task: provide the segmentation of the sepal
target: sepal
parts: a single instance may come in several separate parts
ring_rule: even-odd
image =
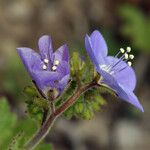
[[[102,94],[107,94],[111,95],[115,97],[117,97],[116,92],[115,94],[115,90],[114,92],[110,87],[104,85],[100,85],[102,86],[98,86],[100,87],[96,89],[100,92],[100,94],[104,95]]]

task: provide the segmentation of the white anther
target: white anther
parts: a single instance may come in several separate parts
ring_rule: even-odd
[[[128,53],[131,52],[131,47],[127,47],[126,49]]]
[[[43,70],[46,70],[48,68],[46,67],[48,66],[44,65],[42,66]]]
[[[124,53],[126,51],[122,48],[120,48],[121,53]]]
[[[128,54],[127,53],[124,54],[125,56],[126,61],[128,58]]]
[[[134,55],[130,54],[132,55],[129,55],[130,60],[131,59],[134,59]]]
[[[60,62],[57,60],[55,60],[54,63],[54,65],[58,65]]]
[[[57,66],[53,66],[52,69],[54,72],[57,68]]]
[[[44,63],[48,63],[50,61],[48,59],[44,59]]]
[[[130,61],[128,62],[127,62],[130,67],[132,64]]]

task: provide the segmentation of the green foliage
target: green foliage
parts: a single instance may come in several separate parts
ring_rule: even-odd
[[[8,147],[9,150],[19,150],[20,148],[20,144],[19,144],[21,139],[23,135],[23,132],[19,132],[17,135],[12,138],[11,142]]]
[[[5,98],[1,98],[0,101],[0,134],[1,132],[0,139],[0,149],[6,149],[7,145],[8,145],[11,139],[11,137],[13,134],[13,130],[14,130],[17,119],[16,115],[10,112],[7,102]]]
[[[73,116],[87,120],[89,120],[93,118],[94,114],[95,111],[99,111],[104,104],[106,104],[106,102],[101,96],[98,90],[97,89],[93,89],[91,90],[90,90],[86,92],[82,95],[80,97],[75,104],[68,109],[64,112],[64,116],[68,117],[66,118],[71,118]]]
[[[71,96],[75,90],[77,86],[81,86],[87,83],[87,82],[91,82],[93,79],[94,78],[96,79],[97,74],[96,73],[93,66],[90,62],[88,58],[86,59],[88,60],[83,61],[77,52],[72,53],[71,66],[72,81],[69,88],[65,91],[65,92],[58,100],[56,104],[56,108],[57,107]],[[80,96],[76,103],[69,108],[63,113],[65,117],[69,118],[68,119],[74,116],[78,117],[79,118],[86,119],[88,120],[93,118],[94,114],[95,111],[99,111],[102,105],[103,105],[106,103],[104,99],[101,97],[99,88],[97,89],[89,90]],[[99,76],[98,77],[99,79]]]
[[[125,23],[123,24],[122,29],[123,34],[131,38],[134,46],[144,51],[149,52],[150,50],[150,44],[149,40],[150,30],[150,18],[145,16],[139,9],[129,5],[125,5],[121,7],[119,11],[120,13],[120,15],[123,19]]]
[[[0,139],[0,149],[3,150],[8,150],[6,149],[13,150],[22,150],[23,145],[28,141],[37,130],[37,123],[31,119],[27,118],[19,120],[17,118],[16,114],[12,112],[11,111],[8,104],[6,99],[5,98],[1,98],[0,101],[0,134],[1,132]],[[49,150],[51,149],[51,145],[49,144],[42,143],[34,150]]]
[[[87,59],[83,61],[80,56],[79,53],[75,52],[73,52],[71,60],[71,75],[74,81],[75,79],[77,82],[82,84],[83,83],[91,81],[93,77],[94,73],[94,69],[93,64],[92,66],[88,58]]]
[[[48,101],[40,96],[39,92],[38,92],[34,86],[28,86],[24,88],[24,93],[27,97],[26,103],[27,105],[27,112],[29,113],[30,117],[35,119],[36,120],[40,123],[41,123],[43,115],[43,112],[48,110]]]
[[[101,97],[98,90],[94,89],[89,91],[88,91],[81,95],[75,104],[73,105],[64,112],[64,116],[69,119],[73,117],[74,116],[87,120],[92,119],[94,115],[94,111],[99,111],[101,106],[105,104],[105,100]],[[68,99],[73,93],[76,88],[77,83],[74,81],[72,81],[69,88],[66,91],[58,100],[56,104],[56,106],[59,106],[63,101]]]
[[[38,96],[38,94],[36,88],[32,86],[29,86],[25,87],[23,91],[26,96],[30,98],[32,98],[33,96],[33,98]]]
[[[7,55],[7,63],[5,63],[5,67],[1,67],[1,76],[0,80],[1,84],[1,90],[10,95],[15,98],[15,102],[20,103],[20,98],[21,100],[22,96],[20,93],[22,92],[21,86],[22,87],[27,84],[29,84],[29,82],[30,80],[26,70],[25,69],[18,56],[17,53],[11,53],[11,56]],[[13,49],[12,46],[11,49]],[[14,48],[15,50],[15,47]]]
[[[41,143],[43,144],[41,144],[34,149],[36,150],[52,150],[52,146],[49,144]]]
[[[71,71],[72,75],[76,75],[74,74],[79,73],[79,75],[82,75],[83,69],[84,71],[85,64],[81,59],[79,56],[79,53],[75,52],[73,52],[71,62],[71,67],[72,65]]]
[[[72,53],[71,66],[71,73],[73,78],[68,87],[63,93],[57,100],[55,104],[56,107],[58,107],[73,94],[77,86],[81,86],[86,83],[90,81],[92,81],[93,77],[96,77],[96,72],[94,76],[94,67],[89,63],[87,63],[82,60],[77,52]],[[67,110],[64,114],[67,118],[72,118],[70,117],[75,116],[84,119],[90,119],[94,116],[94,112],[100,110],[101,106],[105,104],[105,103],[104,99],[100,96],[100,94],[99,90],[94,89],[94,90],[87,91],[87,92],[80,96],[80,97],[76,103]],[[48,101],[47,101],[41,97],[41,96],[35,87],[29,86],[24,89],[24,92],[27,97],[26,104],[27,102],[27,109],[30,116],[39,122],[43,121],[42,120],[43,112],[48,109]]]

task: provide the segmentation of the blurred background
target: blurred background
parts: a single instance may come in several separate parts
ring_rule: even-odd
[[[100,30],[104,36],[108,44],[110,54],[116,54],[120,47],[124,47],[131,46],[135,58],[133,65],[137,75],[137,86],[135,92],[138,96],[145,110],[143,114],[128,104],[116,100],[112,100],[112,97],[107,96],[106,101],[107,99],[108,104],[104,106],[98,114],[97,112],[93,119],[89,121],[84,121],[80,119],[74,118],[67,120],[62,117],[58,119],[51,133],[46,138],[46,143],[52,142],[54,150],[150,150],[150,100],[150,43],[150,0],[64,0],[4,0],[0,0],[0,99],[7,99],[9,107],[10,112],[3,113],[2,111],[4,107],[0,110],[1,114],[0,118],[0,133],[5,132],[5,137],[0,136],[0,149],[3,150],[10,136],[14,134],[14,132],[20,124],[25,127],[27,118],[24,96],[22,92],[23,88],[30,83],[30,79],[16,51],[16,47],[30,47],[37,50],[37,41],[40,36],[44,34],[52,35],[54,48],[56,49],[62,44],[67,43],[70,49],[70,53],[75,50],[79,51],[81,55],[85,55],[84,44],[84,37],[86,33],[90,33],[96,29]],[[28,124],[28,128],[34,128],[33,126]],[[13,117],[11,116],[13,112]]]

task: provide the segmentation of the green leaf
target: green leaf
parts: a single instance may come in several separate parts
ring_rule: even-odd
[[[37,150],[52,150],[52,145],[43,143],[38,146],[36,146],[38,147],[34,149]]]
[[[120,16],[123,18],[124,22],[123,26],[122,27],[122,33],[127,36],[132,40],[133,45],[139,49],[144,50],[142,51],[149,52],[150,50],[150,44],[149,40],[150,30],[150,19],[147,15],[147,18],[138,8],[128,5],[122,5],[124,6],[120,7],[119,12]]]
[[[82,118],[86,120],[91,120],[94,116],[94,112],[89,109],[85,109],[82,115]]]
[[[11,137],[13,133],[13,128],[14,130],[15,126],[17,119],[16,115],[14,113],[10,112],[10,108],[9,108],[7,100],[5,98],[1,98],[0,101],[0,134],[1,132],[0,139],[0,149],[6,149],[6,148],[11,140]]]
[[[27,86],[26,88],[25,86],[23,93],[24,91],[24,93],[27,97],[26,96],[26,101],[25,101],[27,105],[27,111],[30,117],[35,119],[38,123],[41,123],[43,115],[43,112],[48,110],[49,109],[48,107],[49,105],[47,100],[43,98],[37,90],[35,86]]]
[[[35,98],[31,101],[26,101],[27,105],[27,111],[30,117],[34,119],[39,123],[41,123],[44,110],[48,110],[46,109],[45,108],[49,105],[45,105],[46,102],[44,100],[42,101],[42,100],[38,98]],[[40,102],[41,100],[42,102]]]
[[[34,97],[38,97],[38,93],[35,87],[33,86],[28,86],[26,87],[25,87],[23,91],[25,95],[27,95],[29,98]]]
[[[38,129],[38,126],[36,122],[29,118],[25,118],[20,120],[17,120],[17,117],[15,113],[11,112],[9,105],[6,99],[5,98],[1,98],[0,101],[0,134],[1,132],[0,139],[0,149],[5,150],[9,149],[12,150],[22,150],[23,145],[33,136]],[[46,144],[43,142],[37,146],[36,150],[51,150],[51,146],[50,144]]]
[[[85,68],[86,66],[84,61],[82,61],[79,55],[79,53],[75,52],[73,52],[71,60],[71,71],[72,77],[76,79],[77,81],[82,79],[83,73],[84,75]]]
[[[83,112],[84,111],[84,107],[83,103],[79,102],[80,103],[75,104],[75,110],[78,114]]]
[[[19,150],[20,149],[19,146],[20,139],[22,138],[23,134],[23,132],[19,132],[16,136],[12,138],[11,142],[8,147],[9,150]]]
[[[81,83],[82,84],[83,82],[83,84],[92,80],[94,75],[94,68],[92,64],[91,65],[91,60],[90,62],[88,56],[87,59],[84,60],[82,59],[81,58],[79,54],[80,53],[74,52],[73,53],[71,59],[71,75],[73,79],[74,80]]]
[[[106,102],[101,96],[98,90],[97,89],[94,89],[90,90],[86,92],[82,95],[80,97],[74,105],[73,105],[64,112],[64,116],[68,118],[70,118],[74,116],[87,120],[89,120],[93,118],[94,117],[94,113],[95,111],[99,111],[101,107],[102,106],[106,104]]]

